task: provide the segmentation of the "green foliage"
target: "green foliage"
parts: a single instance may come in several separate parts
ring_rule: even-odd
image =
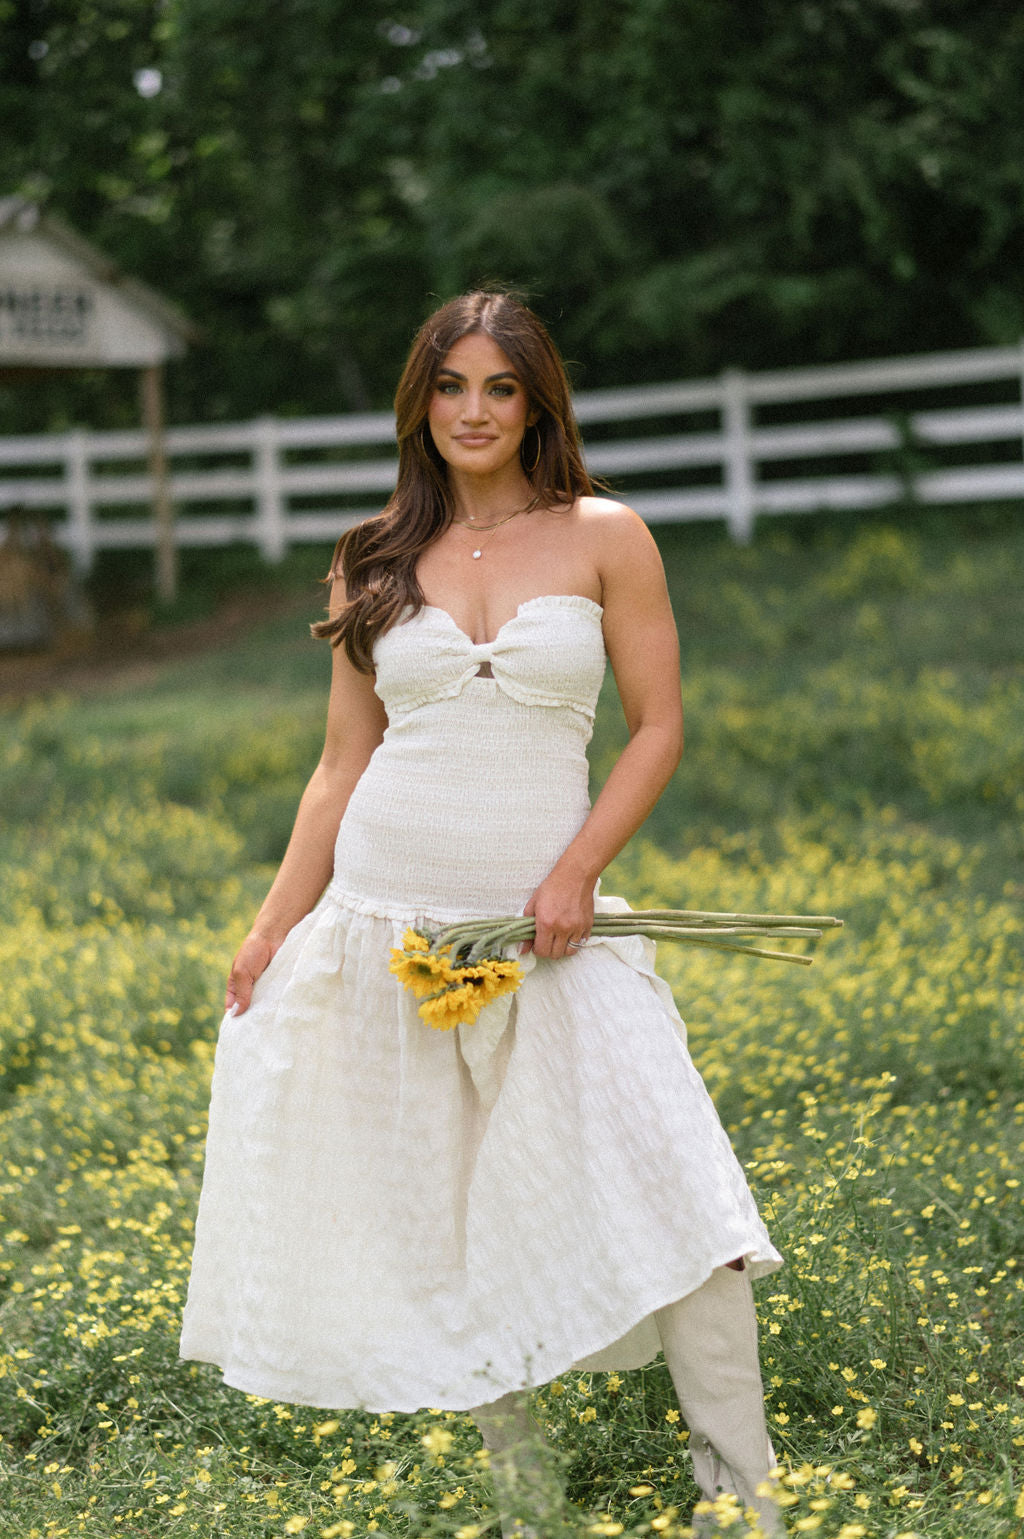
[[[1018,276],[1024,232],[1024,160],[1017,88],[1024,64],[1024,25],[1013,9],[933,0],[744,5],[735,0],[504,1],[484,14],[464,0],[428,0],[407,11],[318,0],[286,6],[228,0],[96,0],[86,8],[55,1],[16,9],[2,37],[0,176],[5,190],[46,197],[127,268],[178,297],[204,330],[207,343],[174,371],[172,411],[180,420],[359,408],[388,401],[409,337],[431,302],[479,280],[502,280],[530,290],[587,385],[707,373],[729,363],[760,366],[1018,339],[1024,327]],[[1,403],[5,428],[79,418],[125,422],[135,414],[131,386],[100,375],[38,385]],[[132,82],[157,69],[162,86],[146,96]]]
[[[789,531],[771,529],[746,550],[730,548],[724,534],[666,528],[657,532],[673,589],[683,657],[683,689],[688,739],[674,794],[662,800],[646,826],[651,839],[676,853],[705,838],[708,827],[733,831],[759,825],[766,833],[788,814],[811,819],[844,815],[853,830],[867,807],[894,804],[904,817],[957,831],[977,829],[1017,860],[1024,763],[1019,721],[1024,704],[1019,635],[1024,546],[1017,532],[987,540],[981,522],[967,517],[936,520],[924,532],[871,521],[848,528],[825,521]],[[624,742],[624,725],[613,708],[599,717],[592,756],[600,780]]]
[[[14,914],[34,910],[53,926],[79,926],[100,912],[108,922],[217,911],[230,913],[238,899],[237,881],[228,875],[239,860],[242,841],[214,817],[154,797],[134,804],[128,813],[122,796],[91,799],[86,808],[66,809],[54,827],[22,829],[10,840],[3,856],[14,872],[8,894]],[[116,864],[110,867],[111,849],[120,850]],[[154,866],[160,867],[159,884],[153,881]]]

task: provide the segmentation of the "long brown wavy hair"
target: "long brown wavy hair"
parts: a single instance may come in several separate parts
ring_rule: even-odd
[[[399,460],[396,489],[382,512],[347,531],[338,541],[327,580],[343,578],[347,600],[340,614],[311,626],[312,634],[343,646],[356,669],[373,672],[372,648],[378,636],[391,627],[408,606],[416,613],[425,602],[415,571],[421,553],[451,524],[454,508],[446,464],[434,445],[427,419],[431,392],[446,355],[463,336],[479,332],[491,338],[511,360],[526,393],[540,447],[536,449],[530,428],[524,436],[528,457],[521,460],[532,487],[530,507],[571,505],[579,496],[593,493],[594,486],[584,466],[565,367],[545,327],[532,311],[508,293],[484,290],[471,292],[448,302],[425,322],[416,337],[396,391],[395,405]]]

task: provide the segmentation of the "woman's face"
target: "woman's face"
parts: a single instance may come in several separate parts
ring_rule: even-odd
[[[490,337],[481,332],[465,335],[450,349],[434,382],[428,412],[429,427],[438,452],[453,469],[472,475],[494,475],[517,461],[525,429],[535,420],[524,387],[510,359]]]

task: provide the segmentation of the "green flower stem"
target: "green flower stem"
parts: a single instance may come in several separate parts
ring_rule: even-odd
[[[663,909],[635,910],[630,914],[597,916],[610,919],[631,917],[643,921],[707,921],[713,923],[749,923],[766,926],[797,924],[826,928],[841,928],[844,921],[832,916],[785,914],[763,914]]]
[[[843,921],[833,916],[786,914],[768,914],[660,909],[630,911],[617,914],[599,914],[595,916],[594,929],[604,929],[607,925],[628,924],[633,931],[649,922],[689,926],[695,922],[716,929],[724,925],[755,925],[763,929],[791,926],[812,926],[819,929],[842,927]],[[468,939],[490,931],[503,931],[515,925],[533,923],[528,916],[509,916],[505,918],[467,919],[445,929],[438,938],[446,944],[455,936]]]
[[[698,945],[707,948],[741,953],[754,956],[785,961],[809,967],[813,962],[813,957],[800,953],[774,950],[758,947],[713,940],[706,938],[678,937],[683,940],[688,940],[690,944]]]
[[[472,948],[478,957],[483,954],[483,948],[492,945],[500,948],[519,940],[532,938],[535,928],[534,918],[527,916],[510,916],[502,919],[461,923],[446,929],[439,934],[433,944],[435,949],[451,944],[455,956],[467,943],[472,943]]]
[[[593,936],[620,937],[640,935],[655,939],[673,940],[809,965],[813,958],[803,954],[772,950],[736,942],[749,937],[820,939],[824,928],[840,928],[843,922],[832,916],[784,914],[752,914],[663,909],[654,909],[595,915],[592,926]],[[435,951],[450,945],[453,961],[466,949],[471,963],[535,936],[535,918],[522,915],[462,921],[441,931],[431,943]]]
[[[710,935],[759,935],[816,938],[820,938],[823,932],[819,929],[744,924],[713,926],[689,926],[648,923],[640,925],[625,923],[599,924],[595,921],[592,933],[607,935],[629,935],[638,933],[665,938],[698,938]]]

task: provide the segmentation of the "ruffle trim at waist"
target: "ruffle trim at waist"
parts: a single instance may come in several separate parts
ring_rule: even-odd
[[[333,879],[323,894],[322,902],[330,902],[352,913],[405,925],[415,924],[422,921],[428,924],[451,924],[466,919],[505,917],[510,911],[509,907],[469,908],[463,905],[456,908],[435,904],[417,906],[415,902],[407,900],[393,902],[377,897],[366,897],[349,891]]]
[[[333,933],[328,971],[334,974],[339,964],[338,945],[344,950],[350,934],[364,928],[350,924],[354,916],[387,923],[392,929],[391,945],[400,946],[404,927],[424,923],[432,929],[467,918],[499,918],[510,911],[485,910],[474,913],[436,905],[417,911],[412,902],[395,903],[348,892],[339,881],[331,881],[315,911],[297,925],[273,959],[261,983],[283,968],[290,977],[324,970],[324,935]],[[501,1088],[504,1059],[500,1048],[508,1023],[521,995],[517,992],[499,997],[486,1006],[472,1025],[457,1027],[460,1050],[484,1107],[492,1107]],[[678,1015],[669,985],[655,972],[655,945],[649,938],[639,935],[593,936],[576,956],[556,962],[543,962],[544,967],[585,968],[594,952],[610,952],[636,973],[648,979],[685,1042],[685,1027]],[[595,893],[595,913],[629,914],[631,908],[621,897]],[[529,989],[529,976],[542,960],[529,953],[517,956],[524,975],[522,989]],[[379,936],[381,968],[387,965],[384,938]],[[396,979],[393,985],[397,994],[401,992]]]

